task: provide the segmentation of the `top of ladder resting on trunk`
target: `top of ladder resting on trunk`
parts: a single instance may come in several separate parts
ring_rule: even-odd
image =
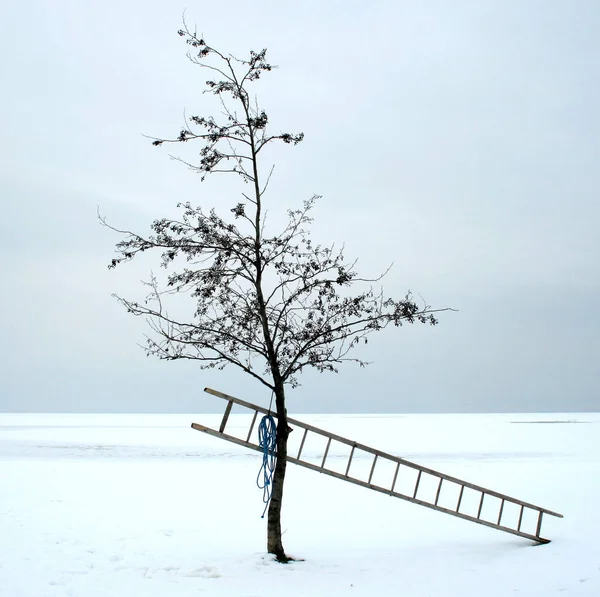
[[[288,423],[305,429],[367,452],[403,465],[432,475],[437,477],[486,494],[556,517],[563,518],[563,515],[555,512],[492,490],[462,480],[398,457],[337,435],[292,418],[288,416]],[[210,388],[204,388],[205,392],[247,408],[265,414],[270,414],[277,416],[275,412]]]

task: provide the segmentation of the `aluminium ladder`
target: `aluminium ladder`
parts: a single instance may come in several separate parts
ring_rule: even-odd
[[[541,536],[543,514],[563,518],[561,514],[470,483],[348,439],[288,417],[288,424],[303,431],[299,448],[295,456],[291,455],[288,444],[287,461],[331,476],[352,483],[435,510],[479,524],[528,539],[542,545],[551,541]],[[251,449],[263,452],[262,448],[251,440],[258,413],[277,415],[269,410],[206,387],[206,392],[228,401],[218,430],[193,422],[191,428]],[[250,426],[244,439],[224,432],[234,403],[253,414]],[[336,471],[327,461],[333,441],[351,448],[344,472]],[[327,439],[323,454],[319,456],[316,464],[302,454],[307,438],[315,435]],[[357,451],[373,456],[367,480],[362,479],[351,470],[353,459]],[[389,484],[373,483],[377,462],[392,464],[393,476]],[[435,497],[422,495],[425,478],[435,481]],[[411,477],[410,486],[400,488],[398,482],[404,471],[416,472],[416,477]],[[470,492],[473,512],[468,512],[463,497]],[[450,504],[441,499],[443,484],[447,493],[453,496]],[[525,530],[524,519],[533,517],[532,529]],[[491,514],[488,507],[483,513],[485,497],[492,505]],[[514,516],[507,516],[507,510],[512,507]]]

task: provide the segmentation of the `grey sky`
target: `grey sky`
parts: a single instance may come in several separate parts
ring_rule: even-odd
[[[305,142],[270,154],[277,167],[269,197],[273,216],[317,192],[324,196],[316,208],[315,239],[345,243],[348,256],[358,256],[361,271],[374,274],[395,262],[384,284],[388,293],[420,292],[431,305],[460,309],[441,317],[440,326],[391,329],[371,339],[365,357],[375,362],[365,370],[347,366],[337,375],[305,374],[302,387],[289,393],[289,411],[377,412],[598,410],[600,379],[599,153],[600,133],[600,4],[596,1],[477,0],[245,2],[188,4],[187,17],[211,43],[234,53],[268,47],[270,60],[280,66],[256,90],[276,129],[305,132]],[[184,112],[208,115],[217,108],[202,92],[205,74],[185,60],[185,43],[176,34],[184,7],[170,1],[9,3],[0,19],[2,132],[0,175],[2,269],[0,375],[0,411],[209,411],[215,403],[201,392],[204,385],[264,403],[268,398],[260,386],[232,370],[206,373],[189,363],[168,363],[146,358],[138,345],[146,331],[143,321],[126,315],[111,297],[113,291],[132,298],[144,296],[139,282],[157,262],[152,259],[107,271],[116,237],[96,223],[96,205],[113,224],[143,231],[154,217],[174,216],[177,200],[230,205],[239,189],[219,178],[204,182],[168,157],[168,149],[152,147],[140,134],[173,136],[182,122]]]

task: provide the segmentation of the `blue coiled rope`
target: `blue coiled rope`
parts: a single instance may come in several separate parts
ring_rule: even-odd
[[[272,415],[264,415],[261,420],[258,431],[259,439],[259,445],[263,452],[263,461],[257,477],[257,486],[263,490],[263,502],[265,505],[261,518],[264,518],[271,496],[271,490],[272,478],[275,467],[277,455],[277,430],[275,421]]]

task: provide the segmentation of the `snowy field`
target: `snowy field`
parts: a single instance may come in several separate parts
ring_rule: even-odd
[[[553,541],[539,547],[529,541],[452,517],[292,465],[288,469],[284,511],[284,544],[289,554],[303,560],[280,566],[265,555],[265,520],[261,520],[262,498],[255,484],[261,455],[190,429],[191,422],[218,426],[218,415],[102,415],[0,414],[0,597],[172,597],[202,595],[236,597],[354,596],[443,597],[546,597],[553,594],[600,597],[600,413],[566,414],[468,415],[303,415],[296,418],[458,477],[562,513],[564,520],[545,516],[542,534]],[[243,415],[231,415],[232,429],[248,423]]]

